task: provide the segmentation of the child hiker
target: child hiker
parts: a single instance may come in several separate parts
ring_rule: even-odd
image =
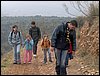
[[[12,31],[10,33],[8,37],[8,41],[11,46],[12,46],[14,51],[13,50],[14,54],[14,63],[12,64],[21,64],[20,55],[20,47],[22,43],[23,45],[23,37],[20,31],[18,31],[18,27],[19,26],[15,25],[13,26],[12,27]]]
[[[24,56],[24,64],[27,63],[27,59],[28,59],[28,63],[31,63],[32,57],[33,44],[34,44],[33,40],[29,34],[27,34],[26,37],[26,39],[23,45],[23,48],[25,45],[25,49],[24,53],[25,51]],[[29,56],[29,57],[28,58],[28,56]]]
[[[44,53],[44,65],[47,61],[47,51],[49,56],[49,61],[52,62],[50,50],[49,47],[50,49],[50,40],[49,40],[47,35],[44,35],[43,40],[42,38],[41,46]]]

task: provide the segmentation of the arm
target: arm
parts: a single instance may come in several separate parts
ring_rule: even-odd
[[[49,39],[49,41],[49,48],[51,44],[50,41]]]
[[[41,47],[43,47],[43,38],[41,41]]]
[[[54,29],[51,39],[51,47],[55,47],[56,40],[57,38],[57,34],[59,33],[60,27],[58,25],[58,27]]]
[[[41,32],[39,28],[38,27],[38,31],[39,39],[41,39]]]
[[[21,32],[20,31],[21,42],[22,46],[24,44],[24,40]]]
[[[30,27],[29,32],[29,36],[30,34],[32,38],[32,31]]]
[[[30,43],[31,43],[32,47],[34,44],[34,40],[32,39]]]
[[[27,40],[25,40],[22,47],[24,48],[25,45]]]
[[[12,44],[11,33],[11,31],[8,37],[8,42],[11,46]]]

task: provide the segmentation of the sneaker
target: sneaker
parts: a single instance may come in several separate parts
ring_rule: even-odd
[[[27,62],[30,64],[32,62]]]
[[[21,62],[17,62],[17,64],[21,64]]]
[[[35,54],[33,54],[33,56],[35,59],[37,55]]]
[[[26,64],[26,62],[23,63]]]
[[[42,62],[45,64],[46,64],[46,62]]]

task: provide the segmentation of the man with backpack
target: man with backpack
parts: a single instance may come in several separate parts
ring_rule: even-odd
[[[18,31],[18,26],[16,25],[15,24],[12,28],[12,30],[9,35],[8,37],[8,41],[11,46],[13,47],[14,51],[14,63],[12,64],[21,64],[20,55],[20,47],[23,43],[23,37],[20,31]]]
[[[66,62],[66,56],[68,51],[70,47],[70,42],[72,42],[73,50],[72,49],[72,54],[75,54],[76,46],[76,33],[75,29],[77,26],[77,21],[75,20],[73,20],[65,24],[62,24],[58,26],[57,27],[54,31],[51,38],[51,47],[50,48],[52,52],[54,49],[56,60],[56,67],[55,68],[57,75],[66,75],[67,74],[66,69],[66,65],[65,60]],[[72,29],[74,31],[72,35],[71,33]]]
[[[32,21],[31,23],[32,25],[29,30],[29,33],[34,41],[33,52],[33,56],[36,57],[37,51],[37,45],[40,38],[41,40],[41,32],[39,28],[39,26],[38,28],[35,24],[35,21]]]

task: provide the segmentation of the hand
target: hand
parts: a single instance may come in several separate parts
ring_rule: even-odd
[[[54,47],[50,47],[50,51],[53,52],[54,51]]]
[[[37,41],[41,41],[41,37],[40,39]]]
[[[22,42],[20,45],[23,46]]]
[[[14,44],[10,45],[13,47],[14,47]]]
[[[13,47],[14,47],[14,44],[13,43],[9,44]]]
[[[23,43],[22,45],[21,45],[23,49],[24,47]]]

